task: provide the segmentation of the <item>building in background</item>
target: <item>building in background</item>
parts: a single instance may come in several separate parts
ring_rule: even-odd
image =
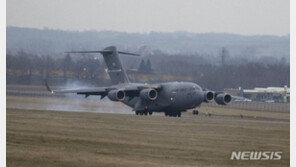
[[[226,92],[235,96],[241,97],[252,100],[253,101],[268,102],[273,103],[271,102],[284,103],[289,103],[290,101],[290,88],[289,88],[286,86],[282,87],[270,87],[264,88],[244,89],[240,88],[242,87],[236,88],[230,88],[223,90]]]

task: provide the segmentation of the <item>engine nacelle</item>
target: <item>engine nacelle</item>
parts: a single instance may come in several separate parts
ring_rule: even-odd
[[[221,94],[216,95],[215,100],[216,103],[220,105],[225,105],[229,103],[230,103],[231,99],[231,95],[225,93],[221,93]]]
[[[109,90],[107,97],[108,95],[108,98],[112,101],[123,101],[125,98],[125,92],[121,90],[111,90],[110,92]]]
[[[204,91],[204,102],[208,102],[207,103],[212,100],[214,99],[214,93],[210,91]]]
[[[156,90],[154,89],[143,89],[142,91],[141,89],[140,96],[141,98],[145,100],[155,100],[157,98],[158,94]]]

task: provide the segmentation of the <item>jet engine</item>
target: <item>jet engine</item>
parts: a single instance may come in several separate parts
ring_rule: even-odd
[[[212,100],[213,100],[214,96],[214,93],[210,91],[204,91],[204,102],[208,102],[207,103]]]
[[[229,103],[231,100],[231,95],[224,93],[220,93],[222,94],[217,94],[215,98],[214,98],[217,104],[221,105],[225,105]]]
[[[107,97],[108,95],[108,98],[112,101],[123,101],[125,98],[125,92],[121,90],[111,90],[110,92],[109,90]]]
[[[156,90],[154,89],[143,89],[142,91],[141,89],[140,96],[141,98],[147,100],[155,100],[157,98],[158,94]]]

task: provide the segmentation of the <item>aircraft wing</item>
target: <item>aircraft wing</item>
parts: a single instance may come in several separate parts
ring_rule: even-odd
[[[142,86],[138,86],[137,88],[141,90],[143,89],[150,88],[154,89],[158,91],[161,90],[162,87],[161,84],[150,84],[152,85]]]
[[[104,94],[106,92],[106,88],[102,87],[97,87],[99,88],[95,88],[79,89],[72,89],[56,90],[47,90],[53,93],[71,93],[84,94],[88,94],[97,95]]]
[[[86,96],[86,97],[90,95],[100,95],[101,97],[102,98],[106,96],[108,92],[107,87],[100,87],[90,88],[74,89],[55,90],[52,90],[49,86],[47,82],[45,80],[45,83],[47,90],[53,94],[57,94],[61,93],[61,94],[65,93],[69,93],[82,94]]]
[[[87,97],[90,95],[100,95],[102,100],[108,93],[111,90],[118,89],[116,90],[121,90],[125,92],[127,96],[138,96],[141,90],[147,88],[151,88],[155,89],[159,91],[161,88],[161,86],[159,85],[154,85],[140,86],[136,86],[110,87],[98,87],[90,88],[72,89],[56,90],[52,90],[49,86],[47,82],[46,80],[45,83],[47,90],[53,94],[57,94],[62,93],[60,94],[69,93],[73,93],[82,95],[86,95],[84,96]]]

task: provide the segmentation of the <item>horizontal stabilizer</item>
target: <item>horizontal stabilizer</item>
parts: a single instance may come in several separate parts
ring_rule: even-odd
[[[131,53],[126,52],[118,51],[119,54],[122,54],[136,56],[141,56],[139,54]]]
[[[101,50],[103,51],[76,51],[64,52],[67,53],[101,53],[102,54],[107,53],[111,53],[114,51],[105,50]]]
[[[98,53],[105,54],[103,53],[110,54],[114,52],[111,50],[103,50],[101,51],[74,51],[64,52],[67,53]],[[141,56],[138,54],[132,53],[120,51],[119,51],[116,53],[122,54],[136,56]]]

